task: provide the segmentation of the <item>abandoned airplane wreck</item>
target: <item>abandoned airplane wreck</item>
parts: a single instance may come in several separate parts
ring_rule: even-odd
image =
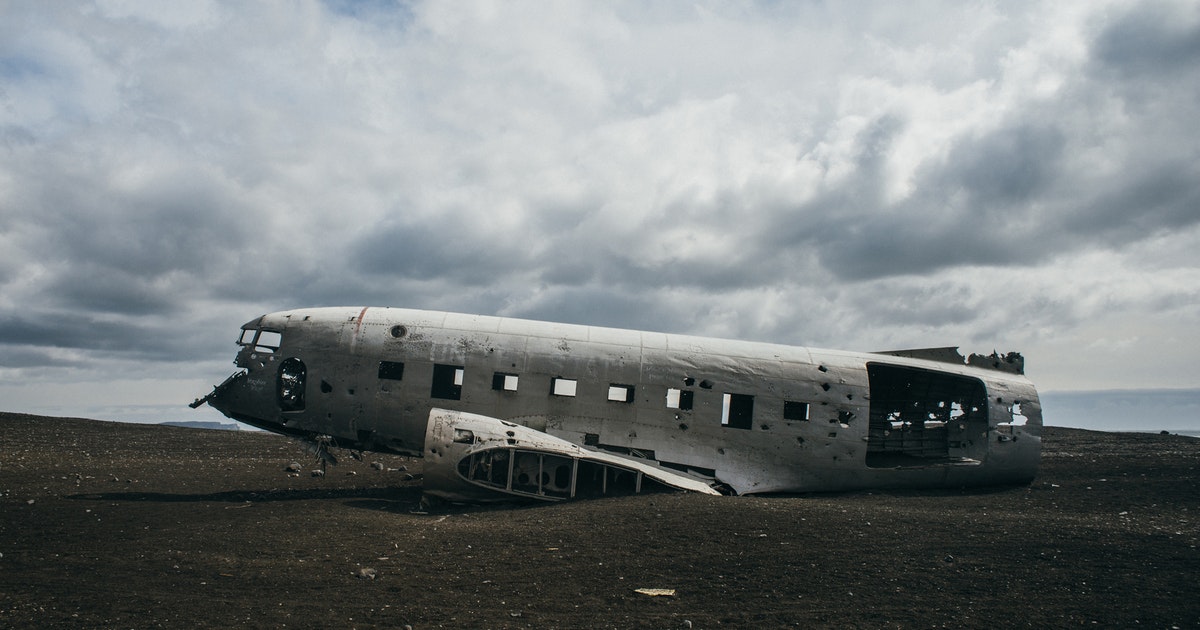
[[[532,500],[552,501],[669,490],[735,494],[855,490],[869,488],[937,488],[1026,483],[1034,479],[1040,455],[1041,408],[1019,353],[961,356],[954,347],[874,353],[841,351],[473,315],[382,307],[330,307],[292,310],[264,315],[242,326],[235,363],[241,369],[191,406],[210,405],[237,421],[323,445],[425,457],[425,494],[453,501]]]

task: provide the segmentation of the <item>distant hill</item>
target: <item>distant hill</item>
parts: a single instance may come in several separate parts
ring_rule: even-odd
[[[1045,391],[1039,394],[1043,412],[1044,425],[1111,431],[1142,431],[1157,432],[1161,430],[1189,433],[1200,430],[1200,389],[1166,389],[1158,390]]]
[[[229,430],[236,431],[240,430],[237,424],[230,424],[217,422],[201,421],[171,421],[160,423],[161,425],[189,428],[215,430]]]

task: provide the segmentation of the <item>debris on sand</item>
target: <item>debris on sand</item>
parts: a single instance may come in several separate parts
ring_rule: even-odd
[[[677,594],[675,589],[648,588],[637,588],[634,592],[652,597],[673,597]]]
[[[363,567],[358,570],[355,574],[359,579],[368,579],[372,580],[376,579],[377,575],[377,571],[375,569],[367,567]]]

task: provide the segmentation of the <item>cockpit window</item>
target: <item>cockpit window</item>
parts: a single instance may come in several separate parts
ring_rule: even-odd
[[[259,334],[256,343],[256,349],[261,351],[272,352],[280,347],[281,339],[281,333],[263,330]]]
[[[243,346],[253,346],[257,352],[272,353],[280,348],[282,334],[278,332],[265,330],[251,329],[244,329],[237,343]]]

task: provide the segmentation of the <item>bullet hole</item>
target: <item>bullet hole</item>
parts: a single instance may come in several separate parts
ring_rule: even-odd
[[[824,391],[828,391],[831,389],[831,385],[828,383],[822,383],[821,387]]]
[[[408,331],[405,326],[401,325],[396,325],[391,328],[390,331],[391,336],[398,339],[402,338],[406,336]]]
[[[821,365],[816,368],[821,372],[828,372],[828,370],[825,366]]]
[[[695,379],[692,377],[686,377],[685,376],[684,381],[685,386],[693,386],[695,383]]]
[[[679,426],[680,429],[685,431],[689,428],[687,424],[685,423],[680,423]]]
[[[332,392],[332,388],[331,384],[323,380],[322,380],[320,384],[320,388],[321,392],[327,394]]]
[[[712,389],[713,385],[714,385],[712,381],[707,379],[700,381],[699,386],[703,389]]]
[[[802,445],[803,443],[804,445],[805,441],[803,437],[799,437],[799,435],[796,439],[797,443]]]

